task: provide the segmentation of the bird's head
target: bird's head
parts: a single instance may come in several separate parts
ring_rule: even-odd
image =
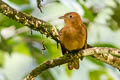
[[[69,12],[71,13],[67,13],[63,16],[59,17],[59,19],[64,19],[65,25],[69,25],[73,26],[74,25],[78,25],[82,23],[81,19],[79,14],[75,12]]]

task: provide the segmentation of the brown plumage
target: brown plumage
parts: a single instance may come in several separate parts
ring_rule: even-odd
[[[59,36],[60,41],[63,55],[68,51],[69,51],[69,52],[78,50],[82,49],[86,49],[87,47],[87,30],[84,24],[83,24],[79,14],[75,12],[71,12],[69,13],[68,13],[63,16],[59,17],[60,19],[64,19],[64,23],[65,23],[64,27],[61,29]],[[77,59],[73,60],[74,61],[68,63],[68,69],[71,70],[74,68],[77,69],[79,69],[79,59]]]

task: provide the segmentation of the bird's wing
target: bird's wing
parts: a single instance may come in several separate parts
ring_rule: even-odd
[[[63,56],[67,51],[64,46],[61,42],[60,40],[60,43]],[[59,40],[62,35],[62,31],[63,33],[64,28],[62,28],[59,33]]]
[[[86,38],[85,43],[83,49],[87,49],[87,29],[85,25],[83,23],[82,25],[86,32]]]

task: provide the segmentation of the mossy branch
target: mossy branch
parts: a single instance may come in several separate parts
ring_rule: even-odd
[[[55,59],[48,61],[47,61],[41,64],[32,71],[24,80],[34,80],[34,78],[40,74],[42,72],[50,68],[51,68],[64,64],[69,62],[76,58],[79,58],[87,56],[91,56],[97,59],[113,66],[120,70],[120,58],[116,57],[117,56],[120,56],[120,50],[112,48],[99,48],[101,47],[97,48],[98,47],[94,48],[91,48],[83,50],[76,54],[72,54],[74,55],[71,57],[68,55],[67,54],[63,56],[58,58],[59,59]],[[115,56],[112,55],[117,55]]]
[[[45,36],[50,37],[58,42],[59,41],[57,35],[58,37],[58,33],[56,28],[54,28],[56,27],[42,20],[36,18],[32,16],[26,14],[22,12],[16,10],[11,7],[7,4],[1,0],[0,3],[0,13],[4,14],[5,15],[14,20],[15,20],[20,23],[26,26],[27,26],[32,29],[38,31],[42,34],[47,35]]]

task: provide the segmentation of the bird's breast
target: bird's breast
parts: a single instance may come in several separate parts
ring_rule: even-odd
[[[73,51],[71,50],[77,50],[83,48],[83,47],[85,43],[85,37],[86,39],[84,32],[82,30],[78,30],[73,28],[69,28],[64,31],[63,32],[61,36],[62,36],[61,41],[61,42],[67,50]]]

